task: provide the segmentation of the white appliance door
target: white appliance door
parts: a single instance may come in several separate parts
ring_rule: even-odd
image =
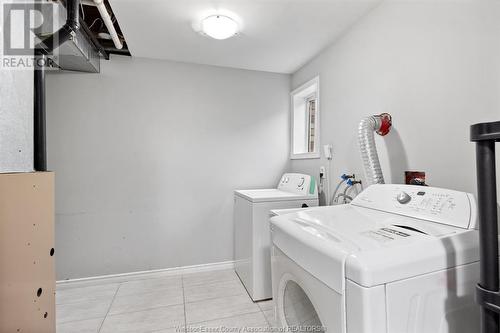
[[[479,269],[478,262],[395,282],[386,285],[388,333],[470,333],[479,332],[479,308],[474,300],[475,288],[476,283],[479,279]]]
[[[319,333],[323,332],[336,333],[345,332],[344,300],[343,295],[338,293],[314,277],[295,263],[276,247],[273,247],[272,262],[273,286],[273,292],[275,303],[275,312],[276,320],[279,326],[284,328],[286,332],[314,332]]]

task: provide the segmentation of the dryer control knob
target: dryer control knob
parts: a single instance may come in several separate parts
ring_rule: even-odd
[[[400,192],[397,196],[397,201],[402,204],[406,204],[410,202],[412,198],[411,197],[408,193],[404,192]]]

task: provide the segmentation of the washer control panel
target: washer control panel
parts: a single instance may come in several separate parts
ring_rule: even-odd
[[[387,184],[377,184],[369,187],[354,199],[352,203],[354,205],[426,220],[467,229],[476,227],[477,214],[475,200],[472,194],[451,190],[431,187],[427,187],[411,185]]]
[[[305,174],[293,173],[287,173],[282,176],[278,185],[278,189],[284,191],[306,195],[317,195],[317,188],[314,177]]]

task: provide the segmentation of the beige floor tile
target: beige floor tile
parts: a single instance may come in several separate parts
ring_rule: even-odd
[[[184,305],[175,305],[173,306],[165,307],[142,311],[107,316],[100,331],[102,333],[144,333],[162,330],[170,328],[180,327],[184,326]]]
[[[264,332],[268,330],[269,326],[263,314],[259,310],[259,312],[224,318],[203,322],[195,324],[188,324],[187,328],[190,329],[203,331],[201,330],[215,330],[223,328],[228,332]]]
[[[198,285],[188,286],[184,288],[184,293],[186,302],[193,302],[215,298],[222,297],[240,295],[247,295],[245,290],[243,286],[237,279],[227,281],[208,284],[204,284]]]
[[[185,274],[181,276],[158,276],[154,278],[142,279],[135,277],[131,280],[106,280],[99,284],[96,280],[79,284],[67,283],[57,287],[57,333],[96,333],[102,324],[101,333],[119,333],[123,332],[144,333],[184,333],[185,315],[189,324],[198,323],[211,326],[268,327],[268,311],[272,306],[272,302],[253,303],[233,270],[216,271]]]
[[[87,319],[93,319],[104,318],[111,304],[112,299],[105,299],[101,300],[96,300],[92,301],[75,303],[59,305],[56,306],[56,317],[57,323],[62,323]]]
[[[67,281],[62,280],[64,281],[57,282],[56,286],[56,290],[61,291],[59,290],[75,289],[89,287],[94,286],[115,285],[120,283],[124,281],[108,280],[101,280],[97,279],[97,280],[72,281],[71,280]]]
[[[111,300],[114,296],[117,290],[118,290],[119,284],[106,284],[104,285],[99,285],[89,286],[77,288],[70,288],[59,290],[59,287],[56,292],[56,304],[65,304],[99,300],[108,298]]]
[[[131,295],[152,292],[158,292],[161,290],[173,289],[182,290],[182,280],[181,276],[167,277],[142,280],[138,280],[122,283],[118,291],[117,296]]]
[[[77,321],[57,324],[56,331],[58,333],[97,333],[102,323],[103,319],[89,319],[87,320]]]
[[[207,284],[223,282],[227,281],[238,280],[238,279],[234,270],[222,270],[218,271],[214,271],[195,273],[190,273],[183,275],[183,279],[184,287],[188,287],[196,285],[200,285]]]
[[[184,333],[186,332],[184,328],[185,327],[173,327],[171,328],[170,328],[158,330],[151,331],[150,333]]]
[[[181,304],[184,302],[182,288],[178,289],[165,289],[152,292],[128,295],[117,296],[114,300],[108,315],[120,314],[120,313],[140,311],[155,308]]]
[[[186,310],[186,319],[188,324],[193,323],[197,323],[221,318],[230,317],[250,313],[260,312],[260,308],[250,300],[250,298],[246,295],[238,295],[236,296],[231,296],[218,298],[185,304]]]

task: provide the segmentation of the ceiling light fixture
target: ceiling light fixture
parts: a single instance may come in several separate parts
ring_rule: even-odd
[[[238,33],[239,29],[238,23],[230,17],[223,15],[211,15],[202,20],[201,25],[201,29],[203,33],[215,39],[221,40],[229,38],[234,36]]]

